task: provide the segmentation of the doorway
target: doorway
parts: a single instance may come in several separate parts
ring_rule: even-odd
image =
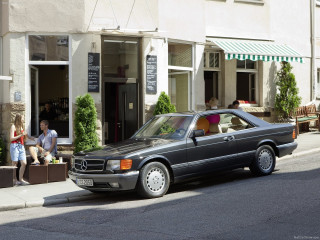
[[[217,71],[204,71],[205,90],[205,102],[207,103],[212,97],[216,97],[214,98],[219,99],[218,88],[218,84],[219,72]]]
[[[105,117],[105,144],[117,142],[130,138],[135,132],[138,128],[138,85],[135,79],[131,79],[131,80],[124,83],[114,82],[106,82],[104,86],[105,96]]]
[[[141,99],[139,79],[141,66],[139,61],[140,55],[140,38],[102,36],[102,60],[103,90],[102,94],[103,104],[103,133],[104,131],[103,142],[106,144],[117,142],[130,138],[137,130],[140,124],[140,105]]]

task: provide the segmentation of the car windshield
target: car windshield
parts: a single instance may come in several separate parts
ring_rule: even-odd
[[[138,132],[134,137],[135,138],[152,138],[173,139],[180,139],[184,138],[185,135],[191,122],[193,117],[191,116],[158,116],[154,118],[149,122],[141,129]]]

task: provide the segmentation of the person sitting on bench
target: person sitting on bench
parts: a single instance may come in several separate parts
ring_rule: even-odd
[[[31,155],[34,160],[33,165],[39,165],[40,163],[38,159],[38,154],[42,157],[44,157],[45,165],[49,165],[47,164],[52,161],[52,157],[56,156],[57,150],[57,139],[58,135],[56,131],[48,129],[49,123],[47,120],[42,120],[40,123],[40,128],[43,132],[39,137],[37,141],[37,143],[35,147],[31,147],[30,146],[29,151]]]

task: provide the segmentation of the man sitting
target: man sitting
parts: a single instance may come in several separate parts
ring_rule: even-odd
[[[45,165],[52,161],[52,157],[56,156],[57,150],[57,139],[58,135],[56,131],[54,130],[50,130],[48,129],[49,123],[47,120],[42,120],[40,123],[40,128],[43,132],[39,137],[37,141],[37,143],[35,147],[31,147],[30,146],[29,151],[31,155],[34,160],[33,165],[37,165],[40,163],[38,159],[38,154],[42,157],[44,157]]]

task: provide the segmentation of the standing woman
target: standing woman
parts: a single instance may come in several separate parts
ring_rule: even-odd
[[[21,165],[19,172],[19,180],[20,181],[16,180],[16,185],[23,185],[30,184],[24,180],[23,181],[23,176],[25,171],[26,165],[26,155],[24,145],[24,138],[25,136],[29,136],[24,132],[23,125],[23,120],[22,115],[18,114],[16,114],[14,122],[10,129],[10,142],[11,140],[10,149],[11,159],[13,163],[14,167],[18,165],[18,161],[20,161]]]

